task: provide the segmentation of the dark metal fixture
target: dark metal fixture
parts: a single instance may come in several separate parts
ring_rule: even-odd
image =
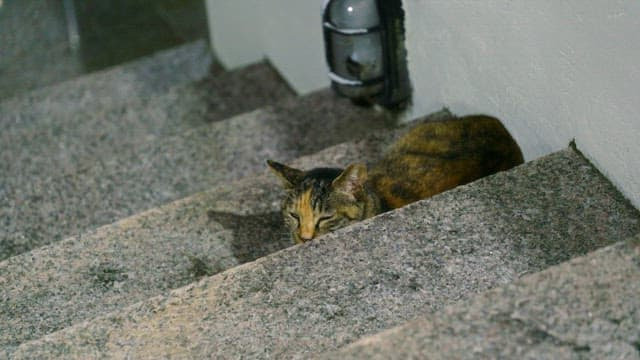
[[[386,107],[399,107],[406,104],[410,96],[410,88],[406,63],[406,52],[404,46],[404,15],[400,0],[325,0],[323,12],[323,23],[326,55],[332,87],[339,93],[352,99],[357,102],[376,103]]]

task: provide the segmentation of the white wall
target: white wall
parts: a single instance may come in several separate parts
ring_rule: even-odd
[[[500,117],[521,145],[528,160],[566,147],[574,137],[578,146],[590,159],[636,206],[640,204],[640,1],[622,0],[518,0],[402,0],[406,13],[407,46],[410,76],[414,87],[414,104],[406,118],[420,116],[447,106],[457,114],[484,113]],[[328,85],[321,30],[321,0],[207,0],[214,49],[225,66],[232,68],[267,57],[298,92],[304,94]]]
[[[260,61],[265,57],[260,29],[262,26],[260,22],[261,12],[256,10],[262,2],[258,0],[205,0],[212,48],[217,58],[226,69],[232,69]]]
[[[235,68],[267,58],[277,69],[297,93],[304,94],[329,86],[324,55],[324,46],[322,37],[321,12],[323,0],[206,0],[212,44],[214,51],[224,67],[228,69]]]
[[[404,0],[410,73],[414,89],[414,104],[412,115],[426,114],[446,105],[455,113],[487,113],[501,118],[521,145],[528,160],[568,146],[573,137],[578,147],[636,206],[640,208],[640,2],[611,0],[547,0],[525,1],[501,0]]]

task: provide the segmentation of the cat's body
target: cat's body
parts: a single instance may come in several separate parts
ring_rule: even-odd
[[[364,164],[353,164],[344,169],[318,168],[307,171],[298,170],[268,160],[269,165],[282,180],[288,193],[282,203],[283,216],[290,229],[295,242],[305,242],[317,236],[391,209],[397,208],[497,172],[509,169],[523,162],[522,154],[517,144],[499,121],[492,117],[478,115],[435,122],[425,122],[414,127],[396,142],[380,161],[373,166],[369,172]]]
[[[370,171],[368,181],[373,189],[382,199],[387,209],[394,209],[500,171],[507,170],[524,162],[520,148],[498,119],[486,116],[476,115],[450,120],[424,123],[412,129],[396,143],[384,157]]]

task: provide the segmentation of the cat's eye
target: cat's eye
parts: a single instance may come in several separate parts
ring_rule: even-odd
[[[291,212],[289,212],[288,215],[292,218],[298,222],[299,222],[299,218],[298,214]]]
[[[323,216],[318,219],[318,224],[332,220],[335,218],[335,214],[333,214],[329,215]]]

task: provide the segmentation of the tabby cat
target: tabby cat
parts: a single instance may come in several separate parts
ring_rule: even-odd
[[[412,128],[394,144],[383,158],[368,171],[364,164],[351,164],[344,169],[334,168],[316,168],[306,171],[297,169],[269,160],[268,165],[281,180],[287,193],[282,203],[282,213],[296,243],[306,242],[318,236],[391,209],[397,208],[491,174],[509,169],[524,162],[520,148],[498,119],[481,114],[432,122],[425,122]]]

